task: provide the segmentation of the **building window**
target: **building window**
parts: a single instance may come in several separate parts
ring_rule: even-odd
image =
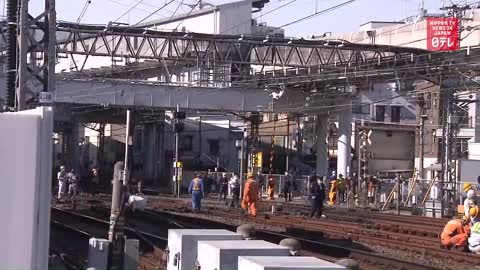
[[[220,148],[219,144],[219,140],[208,140],[209,148],[209,154],[212,156],[219,156]]]
[[[457,148],[456,150],[458,155],[462,158],[468,158],[468,139],[458,139],[457,142]]]
[[[180,150],[185,151],[193,151],[193,136],[191,135],[180,136],[180,141],[179,146]]]
[[[391,109],[391,122],[395,122],[398,123],[400,122],[401,108],[400,106],[392,106]]]
[[[354,105],[352,109],[352,113],[357,114],[370,114],[370,105],[368,104],[366,105]]]
[[[431,109],[432,103],[432,94],[433,93],[430,92],[426,93],[425,102],[425,109]]]
[[[386,121],[385,120],[385,106],[383,105],[379,105],[375,106],[375,121],[382,122]]]

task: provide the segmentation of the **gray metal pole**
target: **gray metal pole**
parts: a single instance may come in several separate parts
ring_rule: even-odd
[[[287,116],[287,132],[286,151],[286,164],[285,171],[289,171],[289,166],[290,148],[290,121],[288,115]]]
[[[179,158],[179,136],[178,132],[175,132],[175,169],[174,167],[175,176],[176,194],[177,198],[181,197],[180,196],[180,186],[178,174],[178,167],[177,169]]]
[[[396,211],[397,215],[400,215],[400,201],[401,197],[400,195],[401,187],[401,183],[400,181],[401,179],[399,175],[397,175],[397,179],[396,181],[397,185],[396,190],[397,196],[396,207]]]
[[[357,196],[360,201],[360,194],[364,194],[361,191],[362,184],[361,183],[363,179],[362,178],[361,172],[362,166],[361,161],[362,163],[362,156],[361,147],[362,141],[361,143],[360,128],[358,127],[356,127],[356,131],[357,153],[357,164],[358,162],[357,171]],[[364,199],[367,200],[367,198]]]
[[[124,217],[122,214],[122,204],[124,200],[123,196],[124,196],[128,180],[129,170],[128,164],[129,148],[130,127],[131,115],[131,111],[127,109],[126,118],[125,152],[124,162],[118,161],[114,167],[114,171],[112,193],[112,200],[110,220],[109,239],[110,247],[108,265],[109,263],[109,269],[123,269],[124,244]]]
[[[450,98],[445,102],[448,102],[447,107],[447,112],[446,116],[447,116],[446,130],[445,134],[442,134],[444,139],[445,149],[445,153],[443,171],[443,177],[442,177],[440,193],[441,195],[441,217],[444,217],[445,207],[445,183],[450,183],[450,169],[451,169],[450,165],[451,155],[449,146],[451,142],[450,143],[451,115],[452,115],[451,108],[451,100]]]
[[[113,181],[112,198],[111,212],[110,219],[110,224],[108,236],[110,247],[108,261],[108,269],[123,269],[124,234],[123,230],[124,226],[124,218],[121,214],[121,207],[122,199],[123,187],[121,182],[123,177],[124,162],[120,161],[115,164],[114,169]]]
[[[120,213],[121,200],[122,182],[121,184],[124,166],[124,162],[118,161],[114,166],[113,184],[112,191],[112,199],[111,210],[110,223],[109,238],[109,242],[112,243],[115,239],[115,228],[117,219]]]
[[[127,110],[126,115],[126,129],[125,148],[124,168],[124,173],[123,184],[124,188],[127,184],[129,172],[128,162],[129,150],[129,145],[130,131],[131,111],[129,110]]]
[[[240,188],[240,198],[242,198],[243,194],[243,184],[244,180],[243,175],[245,168],[244,164],[245,152],[245,144],[246,122],[244,122],[244,132],[242,135],[241,146],[240,151],[241,155],[240,160],[240,170],[239,174]]]
[[[297,152],[296,161],[295,172],[293,172],[298,174],[300,170],[300,166],[303,148],[303,144],[302,131],[300,127],[300,116],[297,116],[296,120],[298,133],[297,134]]]
[[[178,168],[177,168],[179,160],[179,135],[178,131],[175,131],[175,165],[174,167],[175,177],[176,195],[178,199],[180,196],[180,186],[178,174]],[[179,112],[179,105],[177,105],[177,107],[176,111]],[[176,123],[179,123],[179,119],[175,119]]]
[[[17,111],[24,110],[26,109],[26,90],[28,78],[27,66],[28,64],[28,43],[29,37],[28,6],[28,0],[21,0],[20,4],[19,33],[19,52],[18,59],[19,57],[18,68],[18,85],[16,91],[17,107],[16,105]]]
[[[48,92],[54,93],[56,88],[55,79],[56,52],[56,0],[46,0],[46,8],[48,11],[48,17],[47,15],[48,23],[48,53],[46,58],[48,62]]]
[[[424,170],[424,128],[425,118],[423,114],[420,117],[420,129],[419,133],[420,139],[419,137],[420,142],[419,169],[419,176],[421,180],[425,179]],[[423,113],[423,109],[422,107],[422,111]]]

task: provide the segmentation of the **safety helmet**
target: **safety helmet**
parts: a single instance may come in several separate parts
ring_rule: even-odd
[[[65,170],[66,169],[64,165],[62,165],[61,167],[60,165],[60,170]]]
[[[473,185],[469,183],[468,183],[464,183],[463,188],[465,192],[466,192],[474,187],[471,186]]]
[[[247,178],[253,178],[254,176],[253,172],[248,172],[247,174]]]
[[[226,173],[222,173],[222,177],[226,177]]]
[[[473,189],[469,189],[467,192],[467,198],[470,199],[474,199],[476,197],[476,193]]]
[[[476,206],[472,207],[469,210],[470,217],[474,219],[475,218],[476,218],[479,212],[478,207]]]

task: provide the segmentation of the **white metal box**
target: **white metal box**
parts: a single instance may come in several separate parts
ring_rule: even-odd
[[[0,198],[0,215],[3,219],[0,225],[0,238],[2,245],[0,256],[0,269],[13,269],[32,270],[48,268],[50,228],[50,211],[52,172],[52,140],[54,113],[52,107],[40,107],[35,109],[12,113],[0,113],[0,177],[3,192]]]
[[[198,261],[200,264],[202,270],[238,270],[238,257],[243,256],[289,256],[290,254],[289,248],[281,246],[261,240],[235,240],[233,241],[200,241],[198,244]]]
[[[90,238],[89,243],[88,266],[96,269],[97,270],[107,270],[108,260],[109,247],[109,243],[107,239],[102,239]],[[139,240],[135,239],[125,239],[124,257],[124,261],[123,270],[138,270],[139,250]]]
[[[238,264],[238,270],[294,270],[298,269],[305,270],[346,270],[346,268],[342,266],[326,261],[313,257],[309,257],[277,256],[245,256],[239,257]]]
[[[193,270],[197,259],[197,242],[203,240],[243,240],[241,235],[227,230],[217,229],[202,230],[186,229],[170,229],[168,232],[168,247],[170,251],[169,258],[167,264],[167,270]],[[178,252],[180,260],[177,262],[177,266],[174,265],[174,258]]]
[[[124,256],[124,264],[123,269],[126,270],[137,270],[138,268],[139,256],[139,240],[137,239],[126,239],[125,243]]]
[[[88,263],[88,267],[92,267],[96,269],[97,270],[105,270],[107,269],[108,259],[109,247],[109,243],[107,239],[102,239],[90,238],[89,241]]]

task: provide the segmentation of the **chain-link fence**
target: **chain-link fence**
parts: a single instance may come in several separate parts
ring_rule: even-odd
[[[441,214],[441,183],[436,179],[432,180],[418,179],[414,179],[410,178],[402,181],[400,184],[400,190],[397,189],[395,179],[385,179],[381,180],[379,186],[375,192],[375,202],[378,202],[383,208],[387,208],[396,204],[398,196],[400,197],[401,206],[412,207],[417,207],[423,209],[425,215],[428,216],[439,217]],[[444,194],[445,206],[455,209],[457,205],[461,205],[466,195],[461,188],[461,184],[452,184],[448,183],[444,185]],[[449,201],[445,200],[449,197]]]

